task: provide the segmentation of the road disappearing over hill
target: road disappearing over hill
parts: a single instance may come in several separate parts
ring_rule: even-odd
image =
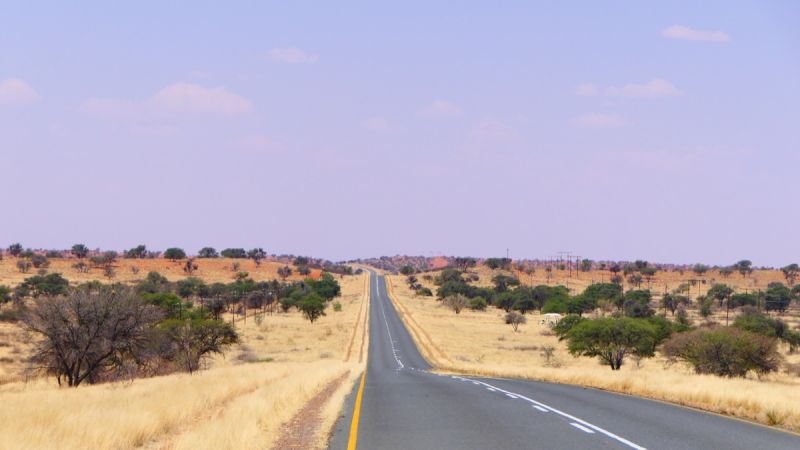
[[[617,449],[800,449],[800,436],[743,421],[659,402],[574,386],[529,381],[434,374],[420,353],[388,297],[384,278],[373,273],[371,278],[370,338],[367,370],[360,395],[351,395],[329,445],[331,450],[354,449],[376,450],[425,449]],[[354,427],[352,418],[356,410],[358,419]],[[608,369],[598,365],[598,371]]]

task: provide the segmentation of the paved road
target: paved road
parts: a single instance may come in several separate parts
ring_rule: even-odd
[[[363,391],[356,447],[366,450],[417,449],[603,449],[607,448],[662,449],[800,449],[799,436],[733,419],[652,401],[573,386],[514,380],[436,375],[428,372],[429,366],[421,356],[387,296],[384,278],[372,274],[371,286],[370,338],[367,375]],[[331,442],[331,449],[339,450],[347,448],[355,394],[351,396]]]

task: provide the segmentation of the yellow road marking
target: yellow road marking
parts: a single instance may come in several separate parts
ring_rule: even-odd
[[[364,384],[365,386],[366,368],[361,379],[355,402],[353,415],[350,430],[348,445],[347,450],[356,450],[357,446],[358,428],[360,416],[360,411],[363,394]]]

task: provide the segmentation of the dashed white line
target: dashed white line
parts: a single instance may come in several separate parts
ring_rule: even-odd
[[[583,431],[589,434],[593,434],[596,433],[592,430],[580,424],[572,422],[570,425]]]
[[[522,395],[508,391],[493,385],[478,380],[477,383],[487,388],[492,388],[507,395],[514,396],[517,398],[525,400],[531,403],[534,407],[538,406],[542,409],[555,413],[572,421],[570,424],[584,431],[593,433],[596,432],[600,433],[625,445],[637,450],[646,450],[646,448],[632,442],[613,433],[560,410]],[[461,377],[453,376],[453,378],[475,383],[477,381]]]
[[[518,397],[512,394],[506,393],[505,395],[510,398],[513,399],[517,399]]]
[[[404,369],[404,365],[398,356],[397,352],[389,327],[387,318],[385,312],[385,305],[381,301],[381,310],[384,320],[386,327],[387,332],[392,350],[393,355],[398,365],[398,370]],[[379,289],[380,284],[376,282],[376,289]]]
[[[542,412],[548,412],[550,411],[540,406],[536,405],[532,405],[533,407],[534,408]]]

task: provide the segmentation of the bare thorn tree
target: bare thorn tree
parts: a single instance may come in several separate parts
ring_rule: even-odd
[[[31,360],[32,368],[56,377],[60,385],[64,379],[69,387],[79,386],[83,381],[94,382],[104,373],[119,368],[131,360],[137,361],[144,350],[147,340],[147,332],[160,317],[159,311],[141,301],[128,288],[117,291],[107,290],[92,291],[76,290],[64,297],[35,299],[33,304],[23,312],[22,321],[27,331],[40,335],[42,339],[37,340]]]

